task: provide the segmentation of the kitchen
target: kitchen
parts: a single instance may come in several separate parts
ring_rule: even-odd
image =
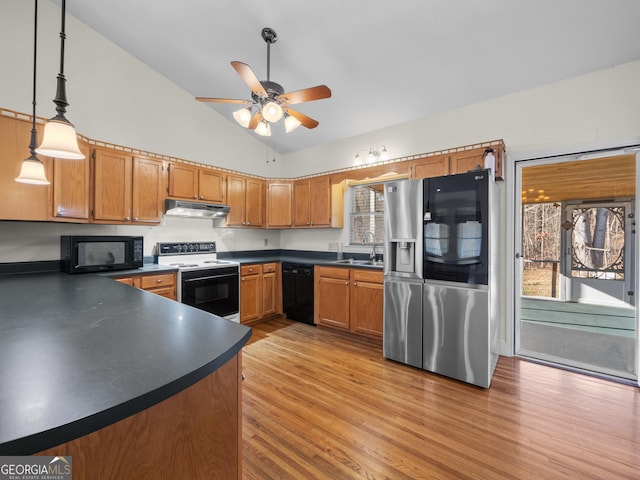
[[[420,119],[385,131],[369,133],[299,152],[265,157],[265,145],[237,128],[229,126],[226,120],[193,101],[191,96],[69,15],[67,67],[70,103],[69,115],[81,134],[96,140],[147,151],[269,179],[296,178],[351,168],[352,154],[365,146],[380,144],[383,137],[394,139],[393,158],[400,158],[503,138],[507,147],[508,159],[502,199],[506,207],[509,193],[515,190],[512,162],[553,153],[610,147],[614,145],[638,143],[637,84],[640,68],[637,60],[522,91]],[[0,230],[0,263],[49,261],[59,258],[59,236],[64,235],[142,235],[145,239],[145,256],[151,256],[154,244],[186,239],[193,242],[215,240],[220,252],[268,250],[294,250],[327,252],[329,244],[348,243],[347,229],[268,229],[211,227],[199,219],[164,218],[159,226],[79,225],[48,222],[3,221]],[[30,30],[31,4],[14,1],[3,4],[2,32],[24,41],[1,47],[5,68],[0,104],[3,108],[20,112],[29,112],[29,91],[26,79],[30,71]],[[52,77],[42,72],[55,72],[58,45],[53,41],[40,46],[39,113],[48,117]],[[42,2],[41,37],[56,38],[59,9],[55,3]],[[145,101],[119,102],[117,98],[130,98],[131,91],[144,96]],[[92,68],[84,68],[87,58],[111,58],[113,63],[91,62]],[[500,354],[509,355],[512,346],[505,335]],[[354,245],[347,250],[366,255],[367,249]],[[503,239],[508,253],[510,235],[505,228]],[[210,145],[216,145],[215,160],[211,160]],[[112,68],[117,68],[122,75],[109,75]],[[547,114],[562,108],[563,116]],[[509,304],[504,300],[505,324]]]

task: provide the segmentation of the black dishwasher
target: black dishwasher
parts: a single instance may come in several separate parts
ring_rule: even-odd
[[[287,318],[293,320],[313,325],[314,309],[314,266],[310,264],[283,262],[282,267],[283,283],[282,281],[283,303],[283,308]]]

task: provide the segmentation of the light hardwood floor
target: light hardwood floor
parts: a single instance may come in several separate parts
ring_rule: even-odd
[[[383,359],[380,345],[345,334],[284,320],[276,320],[254,326],[253,338],[243,351],[245,379],[243,386],[243,471],[245,480],[288,479],[576,479],[640,479],[640,389],[511,358],[501,357],[490,389],[485,390]]]

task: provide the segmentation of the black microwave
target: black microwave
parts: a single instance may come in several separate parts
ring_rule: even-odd
[[[68,273],[81,273],[122,270],[138,268],[143,266],[143,237],[137,236],[61,236],[61,270]]]

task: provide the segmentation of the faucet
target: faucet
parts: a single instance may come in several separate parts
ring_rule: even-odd
[[[363,234],[362,239],[361,245],[365,245],[366,238],[370,235],[372,238],[372,249],[369,255],[371,260],[375,262],[376,258],[375,241],[375,236],[374,232],[370,231],[368,231]]]

